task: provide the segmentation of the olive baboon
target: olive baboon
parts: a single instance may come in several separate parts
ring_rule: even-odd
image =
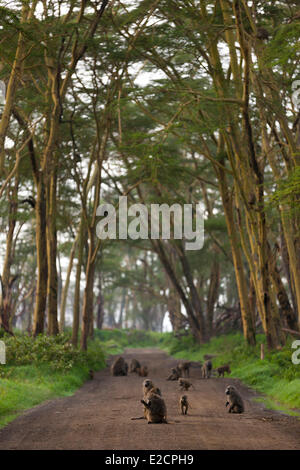
[[[172,368],[171,371],[171,373],[166,380],[170,380],[173,381],[178,380],[178,379],[180,376],[179,372],[177,368]]]
[[[167,423],[167,411],[165,403],[162,397],[155,393],[150,392],[149,397],[147,401],[141,400],[145,408],[145,416],[149,424],[154,423]]]
[[[145,366],[139,367],[137,370],[138,375],[142,377],[147,377],[148,375],[148,368],[145,364]]]
[[[149,379],[145,379],[143,382],[142,386],[142,390],[144,399],[145,399],[146,395],[154,386],[153,382]]]
[[[231,370],[229,365],[223,365],[225,366],[221,366],[217,368],[218,376],[219,377],[224,377],[225,372],[227,372],[229,375],[231,372]]]
[[[188,398],[187,400],[187,395],[183,395],[180,397],[179,404],[181,409],[181,413],[186,415],[188,411],[189,405]]]
[[[147,391],[144,397],[144,399],[149,399],[149,398],[152,394],[156,394],[157,395],[162,396],[162,394],[160,388],[153,386],[155,387],[151,388],[148,392]]]
[[[189,362],[179,362],[177,366],[178,371],[180,375],[180,376],[185,377],[189,377],[189,371],[191,363]]]
[[[116,359],[113,363],[111,367],[111,372],[113,376],[126,376],[128,372],[128,365],[125,361],[123,357],[120,356],[120,357]]]
[[[194,388],[193,384],[190,382],[184,379],[180,378],[178,379],[179,387],[182,390],[186,390],[187,392],[189,388],[192,387]]]
[[[227,400],[225,406],[227,407],[229,404],[229,413],[233,412],[234,413],[243,413],[244,411],[244,404],[242,398],[234,386],[227,386],[225,392]]]
[[[141,367],[141,366],[138,360],[137,360],[133,358],[131,361],[129,369],[130,373],[137,373],[139,368]]]
[[[94,371],[93,370],[89,370],[89,379],[92,380],[94,379]]]
[[[212,362],[209,360],[205,362],[202,368],[202,377],[207,379],[210,378],[211,373],[212,369]]]
[[[159,388],[154,386],[153,382],[149,379],[145,379],[142,386],[143,398],[144,399],[140,401],[144,404],[144,415],[141,417],[131,418],[131,420],[135,420],[146,419],[148,415],[147,408],[144,403],[144,400],[148,402],[152,395],[156,395],[161,397],[161,392]]]

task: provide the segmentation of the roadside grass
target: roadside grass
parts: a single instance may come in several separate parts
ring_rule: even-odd
[[[54,337],[41,336],[35,339],[23,335],[17,334],[15,338],[3,338],[6,345],[7,361],[6,365],[0,365],[0,428],[7,424],[24,411],[50,399],[71,395],[89,378],[89,369],[98,370],[105,367],[105,355],[99,341],[88,342],[88,352],[82,352],[72,347],[69,343],[69,338],[67,334]]]

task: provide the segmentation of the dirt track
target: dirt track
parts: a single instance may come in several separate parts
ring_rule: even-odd
[[[234,449],[300,449],[300,420],[275,412],[263,409],[262,405],[253,402],[254,393],[234,380],[213,378],[206,380],[200,378],[200,369],[191,368],[191,379],[196,389],[187,392],[192,408],[188,416],[179,415],[178,404],[179,391],[177,383],[164,380],[170,369],[177,362],[160,351],[153,349],[127,349],[124,356],[128,362],[133,356],[149,366],[150,372],[149,376],[161,389],[167,405],[169,424],[156,424],[148,425],[145,420],[133,421],[129,418],[142,415],[141,395],[141,387],[143,379],[131,373],[128,377],[112,377],[108,368],[95,374],[95,379],[86,383],[74,396],[51,401],[38,406],[28,411],[0,431],[0,449],[90,449],[123,450],[146,449],[155,450]],[[245,399],[245,413],[241,415],[229,414],[225,408],[225,386],[231,383],[236,385]]]

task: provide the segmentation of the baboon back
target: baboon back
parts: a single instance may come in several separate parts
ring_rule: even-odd
[[[118,357],[114,362],[111,367],[111,372],[113,376],[126,376],[128,371],[128,366],[123,357]]]

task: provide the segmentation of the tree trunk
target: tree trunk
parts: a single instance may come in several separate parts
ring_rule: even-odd
[[[58,299],[57,297],[58,293],[58,281],[56,261],[57,261],[57,244],[56,221],[56,168],[51,172],[47,197],[47,204],[48,208],[47,213],[47,227],[46,225],[47,245],[48,271],[47,293],[48,301],[48,335],[55,335],[59,332],[57,315],[58,315],[57,309]]]
[[[78,338],[80,319],[80,286],[81,274],[83,258],[84,236],[84,220],[82,214],[79,230],[79,235],[77,251],[77,262],[76,273],[75,288],[74,297],[73,316],[72,339],[72,343],[75,348],[78,344]]]
[[[47,259],[46,227],[46,207],[45,188],[42,176],[41,174],[39,180],[37,183],[36,213],[36,240],[37,262],[37,280],[36,295],[33,324],[33,335],[35,336],[44,332],[45,313],[47,298],[47,280],[48,276]]]

